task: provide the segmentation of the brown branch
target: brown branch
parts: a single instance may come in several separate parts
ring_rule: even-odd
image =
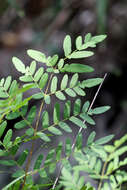
[[[23,189],[26,182],[27,172],[28,174],[29,167],[31,163],[33,152],[35,143],[36,142],[32,141],[32,145],[30,151],[29,158],[28,156],[28,161],[26,165],[25,174],[24,181],[22,185],[22,188],[20,189]],[[36,136],[37,131],[38,127],[41,114],[44,104],[44,100],[43,100],[40,106],[39,112],[35,127],[34,132],[34,136]],[[47,87],[45,91],[45,95],[47,93],[49,88],[50,82],[52,78],[53,74],[49,77],[51,78],[49,79]]]

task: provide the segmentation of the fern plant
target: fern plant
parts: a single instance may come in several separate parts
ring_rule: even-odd
[[[13,56],[12,61],[15,67],[20,74],[19,81],[13,80],[11,76],[1,79],[0,84],[0,136],[2,139],[0,142],[0,165],[4,167],[5,170],[0,173],[9,172],[6,170],[12,171],[11,178],[11,182],[7,182],[6,186],[1,188],[4,190],[28,190],[26,189],[37,190],[47,188],[51,190],[57,190],[62,187],[66,190],[91,190],[96,188],[92,184],[88,183],[89,179],[87,180],[79,173],[82,171],[88,174],[89,178],[97,181],[98,187],[97,185],[98,190],[121,189],[121,184],[127,181],[127,175],[126,171],[120,170],[120,167],[126,165],[127,159],[119,162],[119,157],[126,152],[127,148],[126,146],[120,147],[127,139],[127,135],[114,142],[114,145],[104,145],[112,139],[114,135],[110,135],[95,141],[95,134],[94,130],[89,136],[86,142],[82,137],[82,130],[87,130],[87,124],[91,125],[95,125],[95,121],[93,119],[93,115],[100,114],[106,112],[111,107],[107,106],[92,108],[97,95],[105,78],[95,78],[85,79],[82,81],[79,80],[79,73],[92,73],[94,69],[90,66],[78,63],[74,60],[92,56],[94,53],[90,50],[86,51],[87,48],[94,48],[97,44],[105,39],[107,35],[92,36],[91,34],[87,34],[84,39],[80,36],[77,37],[75,42],[76,46],[76,50],[72,50],[71,36],[67,35],[64,40],[63,45],[65,58],[61,58],[57,55],[46,57],[46,55],[39,51],[30,49],[26,52],[32,59],[30,66],[26,66],[19,58]],[[52,145],[53,136],[58,136],[73,132],[72,124],[76,126],[79,130],[74,140],[67,138],[64,143],[61,141],[54,147],[50,146]],[[88,100],[82,105],[80,97],[86,95],[85,88],[90,88],[99,85],[97,92],[91,104]],[[36,105],[29,108],[31,99],[40,100],[39,111]],[[14,124],[13,129],[8,129],[8,121],[16,119],[17,118],[22,118]],[[53,107],[52,118],[50,120],[49,109],[50,103],[54,103]],[[26,92],[31,91],[33,88],[35,93],[27,97]],[[51,147],[45,156],[43,152],[48,145]],[[37,67],[37,62],[45,63],[45,66]],[[70,158],[74,159],[76,164],[71,166]],[[34,181],[34,176],[38,174],[39,182]],[[18,130],[20,135],[15,137],[13,131],[17,132]],[[56,97],[56,103],[52,102],[52,96]],[[61,102],[63,102],[64,106],[61,110]],[[59,81],[59,74],[63,76]],[[71,58],[74,62],[68,63]],[[71,77],[69,77],[69,73],[73,73]],[[57,175],[54,180],[53,174]],[[62,109],[63,109],[62,115],[60,115]],[[71,96],[71,100],[67,99]],[[35,146],[36,143],[40,146]],[[27,148],[29,142],[29,148]]]

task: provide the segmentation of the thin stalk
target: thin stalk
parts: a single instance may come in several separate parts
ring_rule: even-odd
[[[29,167],[31,163],[33,153],[35,142],[36,141],[32,141],[32,145],[30,151],[29,158],[28,156],[28,161],[26,167],[24,180],[21,190],[23,189],[25,184],[27,175],[29,168]],[[37,131],[38,127],[41,114],[44,104],[44,100],[43,100],[40,106],[38,117],[36,123],[34,132],[34,136],[36,136]],[[50,82],[52,78],[53,74],[49,77],[51,78],[49,79],[47,87],[45,91],[45,95],[47,93],[49,88]]]
[[[101,190],[102,183],[103,181],[103,177],[105,173],[106,167],[108,162],[106,161],[103,166],[101,177],[102,176],[101,180],[100,178],[100,182],[98,186],[98,190]]]

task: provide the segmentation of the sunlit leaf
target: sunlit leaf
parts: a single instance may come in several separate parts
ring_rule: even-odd
[[[62,135],[62,132],[58,129],[54,127],[49,127],[48,130],[49,131],[54,134],[57,135]]]
[[[61,84],[61,90],[64,90],[67,86],[68,80],[68,76],[69,75],[65,74],[62,79]]]
[[[66,132],[71,133],[72,131],[72,130],[69,126],[69,125],[64,122],[59,122],[59,124],[58,124],[60,128],[64,130]]]
[[[15,67],[19,72],[24,73],[26,72],[25,66],[21,60],[16,57],[14,57],[13,56],[12,61]]]
[[[76,47],[79,51],[80,49],[80,48],[82,45],[82,37],[80,36],[79,35],[76,39]]]
[[[77,59],[89,57],[93,55],[94,55],[94,53],[90,51],[76,51],[78,52],[73,52],[70,56],[69,54],[69,59],[73,59],[72,58],[74,59],[79,58]]]
[[[52,94],[53,93],[57,90],[57,84],[58,80],[56,76],[55,76],[52,78],[50,90]]]
[[[64,52],[66,57],[70,54],[72,50],[71,49],[71,37],[68,35],[67,35],[64,40],[63,45]]]
[[[35,50],[30,49],[26,51],[28,52],[27,53],[30,57],[39,62],[45,62],[46,59],[45,54],[42,53],[42,52]]]
[[[40,138],[46,142],[50,142],[50,138],[44,133],[41,132],[37,132],[37,136],[41,137]]]
[[[60,91],[57,91],[55,94],[58,99],[61,100],[66,100],[66,98],[64,94]]]
[[[65,69],[63,70],[67,72],[78,73],[83,73],[92,72],[95,70],[93,68],[87,65],[79,64],[73,63],[75,64],[69,64],[71,65],[66,64],[63,69]]]
[[[60,119],[60,106],[57,102],[54,107],[53,118],[54,123],[58,123]]]

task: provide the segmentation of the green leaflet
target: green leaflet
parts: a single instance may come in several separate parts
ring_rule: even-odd
[[[12,80],[14,81],[12,82],[9,90],[9,94],[12,95],[18,88],[18,84],[16,80]]]
[[[44,96],[42,92],[38,93],[37,93],[33,95],[32,96],[33,99],[42,99]]]
[[[71,156],[70,155],[72,151],[72,143],[70,138],[67,138],[65,144],[65,151],[67,156]],[[67,164],[66,167],[67,169]]]
[[[57,91],[55,94],[58,99],[61,100],[66,100],[66,98],[64,94],[60,91]]]
[[[0,87],[4,85],[5,79],[3,77],[0,81]]]
[[[82,128],[86,129],[87,127],[83,122],[83,121],[78,118],[77,118],[74,116],[72,116],[69,120],[75,124],[76,125]]]
[[[71,37],[68,35],[67,35],[64,40],[63,45],[64,53],[66,57],[70,54],[72,50],[71,49]]]
[[[85,90],[83,90],[79,87],[77,86],[73,88],[76,93],[80,96],[85,96],[87,94],[83,91]]]
[[[78,73],[83,73],[92,72],[95,70],[93,68],[87,65],[79,64],[73,63],[75,64],[69,64],[71,65],[66,64],[63,69],[65,69],[63,70],[67,72]]]
[[[62,135],[62,132],[58,129],[54,127],[49,127],[48,130],[49,131],[54,134],[57,135]]]
[[[7,126],[7,122],[5,121],[3,121],[0,125],[0,139],[2,135],[3,135],[4,131],[5,130]]]
[[[26,130],[25,133],[26,135],[31,136],[34,134],[34,129],[32,128],[30,128]]]
[[[48,73],[44,73],[41,78],[39,84],[39,86],[42,90],[44,88],[47,83],[48,79]]]
[[[95,123],[93,119],[88,115],[86,113],[82,113],[81,112],[80,117],[88,123],[92,125],[95,125]]]
[[[101,114],[109,110],[110,108],[110,106],[102,106],[97,108],[91,109],[89,113],[92,114]]]
[[[81,107],[81,101],[82,100],[78,99],[74,102],[74,107],[73,114],[76,115],[80,113]]]
[[[11,84],[12,78],[11,76],[8,76],[5,81],[4,85],[4,89],[7,91]]]
[[[72,88],[75,86],[76,86],[76,85],[78,81],[78,74],[76,73],[72,76],[69,87]]]
[[[52,79],[50,90],[51,94],[52,93],[56,92],[57,88],[57,84],[58,80],[56,76],[55,75]]]
[[[113,140],[111,139],[115,136],[114,135],[111,135],[101,138],[100,139],[95,141],[95,144],[99,145],[104,144],[110,141],[111,140]]]
[[[36,61],[32,61],[29,68],[30,73],[32,76],[35,72],[36,68]]]
[[[89,41],[91,42],[88,42],[84,44],[80,47],[80,50],[82,50],[86,49],[90,47],[96,47],[95,42],[93,41]]]
[[[85,35],[85,39],[84,42],[86,43],[90,41],[92,36],[89,32],[88,34]]]
[[[50,96],[49,95],[45,95],[44,98],[46,104],[50,104],[51,100]]]
[[[49,115],[47,111],[44,111],[42,115],[42,128],[48,128],[49,126]]]
[[[90,104],[90,102],[88,101],[86,101],[83,106],[82,108],[82,112],[86,112],[85,113],[88,111]]]
[[[63,67],[64,63],[64,59],[60,59],[58,63],[58,69],[61,69]]]
[[[31,123],[33,122],[36,116],[36,110],[37,112],[36,106],[32,106],[32,108],[31,108],[27,117],[28,122]]]
[[[5,146],[6,146],[10,143],[12,136],[12,131],[13,130],[9,129],[6,134],[3,140],[4,147]]]
[[[82,45],[82,37],[80,36],[79,35],[76,39],[76,47],[79,51],[80,49],[80,48]]]
[[[46,72],[50,72],[49,73],[53,72],[56,73],[54,72],[55,68],[54,70],[51,66],[50,68],[48,68],[47,67]]]
[[[22,152],[24,153],[22,153],[17,161],[18,165],[22,166],[24,163],[28,155],[29,151],[27,149]]]
[[[73,89],[67,88],[65,91],[67,95],[69,95],[71,97],[76,97],[76,93],[72,90]]]
[[[60,106],[57,102],[54,107],[53,117],[53,121],[56,125],[59,121],[60,119]]]
[[[0,160],[0,165],[11,166],[17,165],[15,164],[17,163],[13,160]]]
[[[41,132],[37,132],[37,136],[41,137],[40,138],[46,142],[50,142],[50,138],[44,133]]]
[[[102,167],[102,163],[100,159],[98,159],[95,165],[95,168],[94,169],[96,170],[97,174],[100,174]]]
[[[22,169],[17,170],[15,173],[13,173],[12,177],[15,178],[17,178],[25,174],[25,171]]]
[[[29,75],[24,75],[26,76],[21,76],[19,79],[24,82],[32,82],[33,80],[33,78]]]
[[[70,184],[72,180],[73,177],[72,177],[71,173],[65,167],[62,169],[62,174],[64,176],[64,179],[68,179],[70,181]],[[71,185],[72,185],[72,184]]]
[[[102,78],[93,78],[95,79],[91,79],[83,80],[81,84],[81,85],[84,89],[85,87],[90,88],[95,86],[101,83],[103,80]]]
[[[34,170],[39,169],[40,169],[42,162],[43,158],[43,154],[40,154],[37,158],[35,163],[34,166]]]
[[[74,52],[70,55],[69,56],[68,58],[70,59],[74,58],[72,59],[80,58],[78,59],[83,58],[89,57],[93,55],[94,55],[94,53],[90,51],[76,51],[78,52]]]
[[[30,49],[26,51],[28,52],[27,53],[30,57],[39,62],[45,63],[46,59],[45,54],[44,54],[39,51]]]
[[[93,38],[92,36],[91,41],[95,41],[93,42],[98,43],[104,40],[107,36],[108,35],[99,35],[94,37]]]
[[[64,130],[66,132],[71,133],[72,131],[72,130],[69,126],[69,125],[64,122],[59,122],[59,124],[58,124],[60,128]]]
[[[62,149],[62,142],[60,142],[57,147],[56,150],[56,161],[59,161],[61,159]]]
[[[48,65],[47,63],[47,66],[55,66],[58,60],[58,55],[54,55],[50,60]]]
[[[40,68],[36,71],[36,72],[34,76],[34,81],[38,82],[40,79],[44,71],[43,67],[42,67]]]
[[[62,79],[61,84],[61,90],[63,90],[67,87],[68,81],[68,76],[69,75],[65,74]]]
[[[19,129],[21,129],[27,126],[27,122],[25,120],[21,120],[23,121],[17,122],[14,126],[14,128]]]
[[[118,140],[115,140],[114,145],[115,147],[119,147],[120,146],[127,141],[127,134],[126,134]]]
[[[87,145],[91,145],[93,142],[95,138],[96,134],[94,131],[92,132],[91,132],[87,140]]]
[[[106,151],[107,152],[111,153],[112,152],[115,150],[115,147],[111,145],[105,145],[104,148]]]
[[[64,119],[66,119],[70,117],[71,107],[71,102],[69,100],[65,103],[64,110]]]
[[[19,72],[24,73],[26,72],[25,66],[21,60],[16,57],[14,57],[13,56],[12,61],[15,67]]]
[[[80,150],[82,148],[83,138],[82,133],[79,133],[76,138],[76,142],[75,147],[78,149],[76,150]]]

